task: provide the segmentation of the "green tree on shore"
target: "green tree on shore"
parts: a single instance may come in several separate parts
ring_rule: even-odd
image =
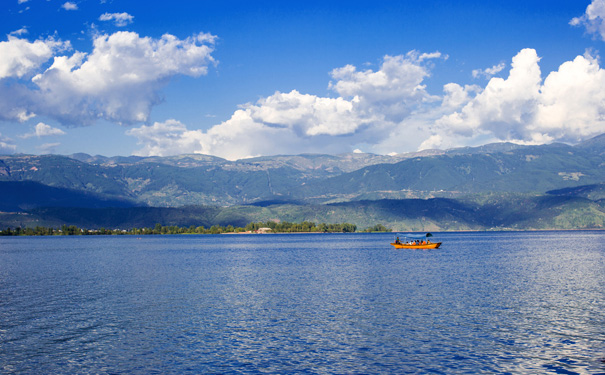
[[[305,221],[301,223],[281,222],[267,221],[269,222],[255,222],[247,224],[244,228],[231,225],[224,227],[220,225],[214,225],[207,229],[202,226],[198,226],[190,225],[189,227],[167,226],[162,226],[159,222],[152,228],[111,229],[101,228],[97,230],[92,230],[78,227],[74,225],[63,225],[58,229],[38,226],[34,228],[7,228],[0,231],[0,236],[37,236],[60,235],[116,235],[187,234],[211,234],[255,232],[262,228],[270,228],[272,233],[335,233],[339,232],[350,233],[355,232],[357,228],[356,225],[349,223],[331,224],[321,223],[317,226],[315,222]]]

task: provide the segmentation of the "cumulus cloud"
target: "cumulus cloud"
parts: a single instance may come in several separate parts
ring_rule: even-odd
[[[1,110],[4,106],[11,111],[0,113],[0,118],[20,120],[32,114],[45,115],[67,125],[90,125],[98,119],[104,119],[118,123],[127,124],[147,121],[152,107],[162,101],[158,91],[175,75],[185,75],[196,77],[207,73],[208,66],[216,63],[211,55],[216,37],[204,32],[182,40],[167,34],[158,39],[140,36],[132,32],[118,32],[110,35],[99,35],[94,40],[91,54],[76,52],[71,55],[54,56],[52,65],[32,78],[29,87],[33,83],[34,89],[26,87],[24,83],[0,87],[0,98],[5,98],[9,101],[0,105]],[[63,44],[52,39],[31,43],[10,36],[8,41],[0,45],[0,77],[23,77],[41,67]]]
[[[268,154],[313,152],[318,153],[332,153],[351,152],[353,145],[375,145],[389,135],[397,127],[407,127],[400,121],[439,98],[428,94],[422,80],[430,74],[425,64],[430,59],[442,57],[439,53],[421,54],[414,51],[404,56],[385,56],[379,70],[359,70],[351,65],[332,70],[329,88],[340,95],[335,98],[304,94],[294,90],[288,93],[278,92],[253,104],[244,105],[227,120],[200,134],[200,147],[198,152],[216,155],[231,159],[235,159]]]
[[[460,108],[467,103],[472,99],[472,95],[476,93],[481,92],[481,87],[474,85],[468,85],[462,86],[458,84],[454,83],[449,83],[443,86],[443,90],[444,94],[442,98],[442,108],[447,111],[448,110],[456,110]]]
[[[361,128],[365,120],[357,116],[353,109],[354,104],[341,98],[333,99],[301,94],[296,91],[284,94],[279,92],[252,105],[248,105],[234,113],[230,119],[209,129],[201,138],[199,152],[212,154],[231,159],[236,159],[269,154],[286,154],[308,152],[332,153],[349,151],[350,138],[357,136],[363,132]],[[338,138],[343,138],[341,142],[334,142]]]
[[[571,25],[576,26],[584,26],[587,32],[594,35],[595,37],[599,37],[605,41],[605,0],[593,0],[587,7],[585,12],[582,16],[573,18],[570,22]]]
[[[71,44],[51,37],[30,42],[9,34],[7,41],[0,42],[0,120],[18,121],[23,122],[35,116],[34,111],[36,106],[34,100],[32,91],[26,86],[27,80],[32,76],[46,63],[50,60],[55,53],[71,49]],[[2,81],[8,78],[16,79],[20,82],[9,84]]]
[[[74,10],[78,10],[78,6],[76,3],[70,2],[65,2],[61,7],[65,10],[69,10],[67,11]]]
[[[143,156],[165,156],[169,155],[193,153],[199,152],[201,139],[203,135],[200,131],[189,131],[185,125],[176,120],[171,119],[162,123],[157,122],[152,125],[129,129],[126,134],[136,137],[144,147],[133,154]]]
[[[132,23],[134,18],[133,16],[127,13],[123,12],[124,13],[106,13],[102,14],[99,18],[100,21],[113,21],[116,26],[121,27],[127,26],[127,25]]]
[[[597,60],[588,56],[580,56],[561,65],[557,71],[551,73],[542,81],[538,55],[534,49],[523,49],[513,59],[508,79],[492,78],[484,89],[473,98],[460,110],[444,116],[436,122],[436,132],[443,137],[489,137],[494,140],[536,144],[550,142],[555,140],[573,142],[602,133],[605,129],[604,115],[605,111],[605,71],[600,68]]]
[[[513,58],[512,67],[509,76],[506,80],[501,78],[492,78],[484,90],[471,101],[459,112],[455,112],[440,119],[438,124],[442,125],[452,132],[470,136],[482,131],[490,131],[496,133],[496,137],[500,139],[518,139],[522,130],[533,114],[535,107],[535,102],[539,94],[541,75],[538,63],[539,59],[535,50],[525,49]]]
[[[392,121],[399,121],[408,116],[413,109],[421,103],[433,101],[439,99],[428,94],[426,86],[421,83],[430,73],[426,65],[422,64],[424,60],[441,57],[440,52],[419,54],[415,51],[411,51],[405,56],[385,56],[381,68],[377,71],[368,70],[358,71],[356,67],[350,65],[332,70],[331,75],[335,82],[330,82],[329,87],[343,97],[352,98],[358,98],[357,110],[368,116],[383,116]]]
[[[50,37],[44,40],[37,40],[33,42],[10,35],[7,41],[0,42],[0,79],[11,77],[21,78],[31,73],[39,68],[42,64],[46,62],[58,51],[66,50],[71,48],[70,42],[63,42]]]
[[[246,111],[252,120],[270,127],[291,129],[301,136],[312,136],[325,134],[330,135],[339,135],[353,133],[364,122],[354,110],[354,105],[359,102],[358,98],[348,101],[342,98],[324,98],[306,94],[302,94],[294,90],[289,93],[283,93],[277,92],[270,97],[259,100],[256,105],[248,105]]]
[[[163,156],[187,153],[199,153],[215,155],[233,160],[272,154],[294,154],[306,152],[315,153],[336,153],[350,151],[348,142],[334,143],[334,136],[326,135],[319,135],[306,137],[298,134],[293,129],[288,127],[274,126],[256,121],[252,118],[250,109],[242,109],[235,112],[229,120],[213,127],[206,132],[199,130],[190,130],[183,124],[175,120],[169,120],[163,123],[155,123],[151,126],[144,126],[130,129],[126,133],[137,138],[139,144],[143,146],[133,154],[143,156],[159,155]]]
[[[566,62],[559,67],[558,71],[550,73],[544,81],[534,117],[526,130],[529,134],[526,138],[539,143],[543,142],[541,137],[545,136],[551,139],[573,142],[601,133],[605,131],[605,70],[600,68],[597,60],[588,56],[578,56],[572,61]]]
[[[60,135],[64,135],[65,133],[62,129],[54,128],[48,125],[41,122],[36,125],[31,133],[26,133],[20,137],[25,139],[35,137],[42,137]]]

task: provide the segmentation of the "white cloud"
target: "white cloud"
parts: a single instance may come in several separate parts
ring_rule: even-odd
[[[142,126],[138,128],[132,128],[125,133],[138,138],[140,144],[145,145],[142,149],[134,153],[135,155],[146,156],[156,155],[161,156],[199,152],[201,141],[203,134],[198,131],[191,131],[187,130],[186,126],[178,121],[172,119],[162,123],[157,122],[150,126]]]
[[[63,135],[66,133],[60,129],[51,127],[52,126],[39,122],[35,127],[33,132],[22,135],[21,138],[27,139],[33,137],[41,137],[59,135]]]
[[[458,84],[454,83],[449,83],[443,86],[444,95],[442,99],[442,107],[447,110],[456,110],[460,108],[467,103],[472,99],[471,94],[481,92],[482,90],[479,86],[475,85],[466,85],[463,87]]]
[[[51,66],[33,77],[30,83],[26,81],[0,87],[0,110],[0,118],[10,120],[22,120],[34,114],[45,115],[68,125],[82,125],[91,124],[100,119],[127,124],[147,121],[152,107],[161,101],[159,91],[174,75],[185,75],[196,77],[206,74],[209,65],[216,63],[211,55],[216,37],[209,34],[201,33],[182,40],[167,34],[158,39],[140,36],[132,32],[118,32],[111,35],[99,35],[94,40],[91,54],[76,52],[69,56],[55,56]],[[67,48],[69,44],[51,39],[31,43],[10,36],[8,42],[0,42],[0,78],[9,77],[21,78],[40,70],[41,66],[52,57],[54,52]]]
[[[400,121],[407,116],[420,104],[439,99],[428,94],[422,82],[430,73],[428,69],[422,62],[431,58],[438,58],[442,55],[438,52],[427,54],[420,54],[415,51],[411,51],[405,56],[385,56],[380,69],[375,72],[371,70],[359,71],[351,65],[332,70],[331,75],[335,82],[330,82],[329,87],[342,96],[348,98],[355,97],[359,98],[358,110],[368,116],[379,116],[391,121]]]
[[[301,136],[332,135],[338,135],[354,133],[365,120],[359,118],[353,107],[359,100],[355,97],[351,102],[341,98],[324,98],[311,95],[300,94],[298,91],[294,90],[289,93],[283,93],[277,92],[270,97],[259,100],[257,105],[249,105],[245,107],[247,112],[252,120],[270,127],[291,129]]]
[[[495,65],[490,68],[482,69],[476,69],[472,71],[472,74],[473,78],[477,78],[481,77],[490,78],[502,71],[506,66],[506,64],[502,62],[501,64]]]
[[[296,90],[286,94],[278,93],[261,100],[255,105],[248,105],[234,113],[230,119],[211,128],[200,137],[200,152],[219,156],[229,159],[237,159],[270,154],[287,154],[308,152],[317,153],[333,153],[350,151],[350,138],[357,136],[364,131],[360,128],[364,120],[356,116],[352,110],[353,104],[341,98],[333,99],[300,94]],[[335,139],[342,139],[337,143]]]
[[[51,58],[55,52],[71,48],[70,43],[57,40],[51,37],[44,40],[37,40],[33,42],[10,35],[7,41],[0,42],[0,79],[11,77],[21,78],[37,70],[40,66]]]
[[[481,137],[488,137],[496,141],[508,141],[538,144],[556,140],[573,142],[603,133],[605,127],[605,71],[600,68],[596,59],[580,56],[561,65],[557,71],[550,73],[542,83],[538,54],[532,49],[524,49],[514,57],[508,79],[492,78],[484,89],[473,98],[460,110],[444,116],[436,122],[435,134],[440,134],[443,139],[449,138],[467,141]]]
[[[127,13],[123,12],[124,13],[106,13],[102,14],[99,18],[100,21],[114,21],[115,25],[119,27],[123,27],[133,22],[134,17],[131,15]]]
[[[509,141],[527,144],[538,144],[559,141],[575,142],[603,133],[605,129],[605,71],[599,67],[598,60],[588,54],[562,64],[557,71],[549,73],[543,81],[538,53],[532,49],[523,49],[514,57],[507,78],[491,78],[484,88],[474,85],[463,86],[453,83],[444,85],[440,103],[426,91],[422,79],[430,74],[419,58],[403,57],[386,57],[379,71],[358,71],[353,65],[333,70],[330,87],[342,96],[335,98],[322,98],[293,91],[285,94],[279,92],[252,105],[246,105],[228,120],[198,135],[201,147],[198,152],[214,154],[232,159],[248,156],[284,153],[321,152],[348,152],[357,148],[379,153],[402,152],[414,149],[445,148],[478,144],[490,141]]]
[[[309,137],[301,136],[289,127],[278,127],[261,123],[252,119],[250,109],[236,111],[230,119],[213,127],[206,132],[199,130],[190,130],[183,124],[175,120],[169,120],[163,123],[155,123],[150,126],[143,126],[128,130],[126,134],[137,138],[142,148],[133,153],[142,156],[158,155],[163,156],[187,153],[199,153],[210,154],[234,160],[269,154],[291,154],[306,152],[325,153],[349,151],[348,144],[344,142],[340,148],[334,146],[334,136],[324,135]]]
[[[18,4],[22,4],[27,2],[30,0],[18,0]]]
[[[180,74],[196,77],[207,73],[208,65],[215,62],[211,55],[215,37],[208,34],[200,34],[181,40],[167,33],[159,39],[144,37],[132,32],[119,32],[111,35],[101,35],[95,39],[93,52],[88,56],[77,53],[70,57],[63,56],[55,58],[54,64],[44,73],[34,78],[34,83],[39,86],[41,95],[46,106],[44,112],[66,123],[90,123],[98,118],[102,118],[119,123],[146,122],[152,106],[161,102],[158,92],[170,77]]]
[[[573,142],[605,132],[605,70],[600,68],[597,60],[589,57],[578,56],[572,61],[566,62],[559,67],[558,71],[550,73],[544,81],[535,117],[528,127],[529,139],[538,143],[543,143],[541,137],[546,136],[553,139]]]
[[[587,7],[585,12],[582,16],[573,18],[570,22],[571,25],[576,26],[584,26],[587,32],[605,41],[605,0],[593,0]]]
[[[400,152],[426,148],[462,146],[487,140],[538,143],[554,141],[575,141],[602,133],[605,129],[605,74],[597,59],[588,54],[564,63],[543,80],[538,53],[532,49],[524,49],[514,56],[507,78],[490,78],[485,87],[452,83],[445,84],[441,96],[428,93],[424,80],[430,76],[433,59],[445,59],[439,52],[427,53],[411,52],[405,55],[385,56],[378,70],[364,69],[349,65],[332,70],[328,87],[334,95],[325,97],[297,92],[277,92],[256,102],[243,105],[228,119],[205,131],[189,129],[174,119],[132,129],[126,133],[137,138],[141,147],[139,155],[167,155],[183,153],[205,153],[232,159],[271,154],[293,154],[306,152],[329,153],[349,152],[358,149],[381,153]],[[160,101],[160,89],[175,75],[199,76],[206,74],[209,66],[215,63],[212,54],[216,36],[200,34],[181,40],[169,34],[158,39],[143,37],[131,32],[109,34],[95,37],[92,52],[54,56],[69,47],[69,43],[50,39],[31,42],[10,35],[7,42],[0,42],[0,78],[12,78],[0,86],[0,119],[24,121],[38,114],[71,125],[91,124],[100,119],[126,124],[147,122],[152,107]],[[477,72],[476,76],[492,75],[504,70],[507,65],[503,63]],[[42,127],[35,137],[51,130]]]
[[[0,154],[11,154],[15,152],[16,150],[16,145],[13,144],[11,139],[3,136],[0,132]]]
[[[492,132],[500,139],[521,139],[522,130],[530,119],[535,109],[535,102],[539,95],[541,76],[540,69],[538,64],[539,60],[535,50],[529,49],[524,49],[513,58],[512,66],[509,76],[506,80],[501,78],[491,78],[485,89],[459,111],[446,116],[438,121],[438,125],[446,127],[449,131],[470,137],[482,132]]]
[[[74,10],[78,10],[78,6],[76,3],[70,2],[65,2],[61,7],[65,10],[69,10],[67,11]]]

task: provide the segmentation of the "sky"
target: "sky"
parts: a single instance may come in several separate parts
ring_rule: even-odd
[[[605,132],[605,72],[601,67],[601,51],[605,50],[605,0],[444,1],[440,0],[375,1],[253,1],[23,0],[1,0],[0,23],[0,154],[68,154],[164,156],[191,153],[214,155],[231,160],[277,154],[366,152],[380,154],[396,154],[427,149],[482,145],[491,142],[513,142],[521,144],[576,143]]]

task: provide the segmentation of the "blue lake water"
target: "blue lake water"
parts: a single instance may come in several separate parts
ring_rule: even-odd
[[[300,373],[319,374],[342,373],[512,373],[605,374],[605,232],[455,233],[436,234],[445,244],[438,250],[395,250],[389,244],[392,234],[355,234],[120,236],[0,238],[0,373],[111,373],[115,374],[192,373]]]

